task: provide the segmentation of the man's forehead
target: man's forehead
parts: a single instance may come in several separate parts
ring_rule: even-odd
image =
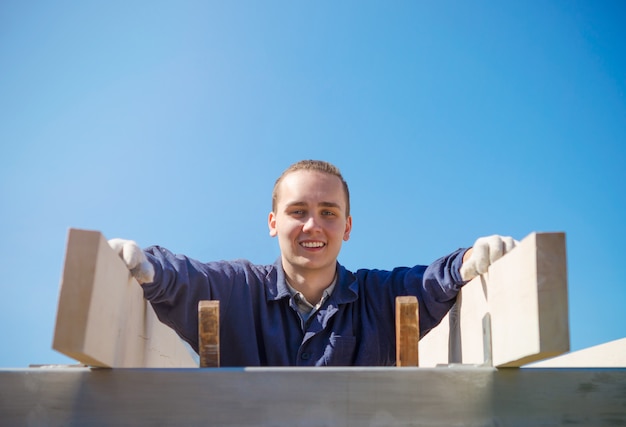
[[[303,203],[306,199],[315,198],[319,198],[321,203],[339,203],[343,204],[345,196],[341,180],[335,175],[314,171],[295,171],[285,176],[279,185],[278,190],[278,199],[294,199],[292,200],[281,200],[290,204],[298,202]]]
[[[280,184],[291,189],[296,189],[312,187],[325,187],[324,189],[333,191],[342,188],[341,180],[335,175],[314,171],[295,171],[285,176]]]

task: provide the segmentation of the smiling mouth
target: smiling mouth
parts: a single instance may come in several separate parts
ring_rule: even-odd
[[[321,248],[325,246],[326,244],[322,242],[302,242],[299,244],[303,247],[308,248]]]

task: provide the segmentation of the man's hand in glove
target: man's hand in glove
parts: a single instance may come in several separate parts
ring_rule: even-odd
[[[472,247],[465,253],[460,273],[464,281],[468,281],[481,274],[487,272],[489,266],[498,259],[513,249],[518,243],[512,237],[493,235],[491,236],[478,238]]]
[[[109,244],[125,263],[133,276],[140,284],[151,283],[154,279],[154,268],[145,255],[142,249],[133,241],[116,238],[108,241]]]

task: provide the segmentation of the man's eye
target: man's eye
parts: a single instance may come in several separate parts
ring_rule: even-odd
[[[303,215],[304,213],[304,211],[302,210],[294,210],[289,213],[292,215]]]
[[[327,216],[334,216],[335,214],[334,212],[330,211],[324,211],[323,210],[322,215]]]

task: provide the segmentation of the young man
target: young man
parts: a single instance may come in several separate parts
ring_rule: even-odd
[[[145,298],[150,301],[159,319],[171,327],[197,351],[198,347],[197,305],[200,300],[220,300],[220,346],[222,366],[346,366],[353,365],[386,366],[395,364],[395,297],[414,294],[419,302],[421,337],[437,325],[452,306],[461,287],[471,278],[486,271],[489,264],[514,247],[514,239],[495,236],[478,239],[473,249],[459,249],[427,266],[401,267],[391,271],[369,270],[348,271],[336,261],[343,241],[348,241],[352,227],[348,187],[338,169],[327,162],[306,160],[292,165],[276,180],[268,222],[270,236],[277,237],[282,256],[272,265],[256,265],[244,260],[203,263],[155,246],[142,251],[133,241],[114,239],[109,242],[120,255],[143,288]]]

